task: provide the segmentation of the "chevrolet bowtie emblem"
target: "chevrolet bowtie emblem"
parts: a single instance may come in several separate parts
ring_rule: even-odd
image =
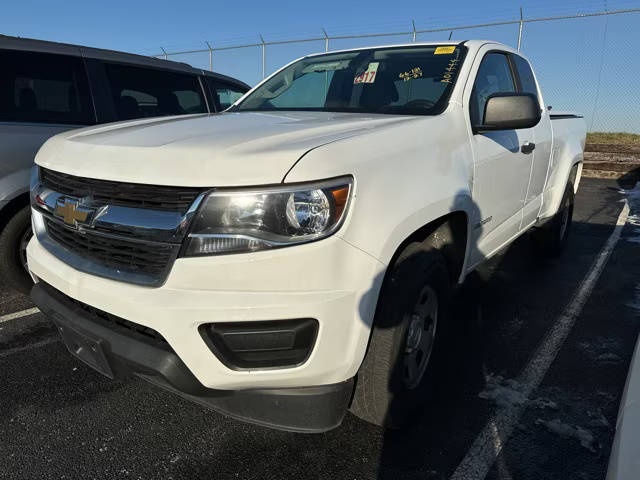
[[[89,215],[93,210],[80,206],[78,200],[63,197],[57,200],[56,204],[55,213],[56,216],[62,218],[65,224],[72,226],[77,227],[78,223],[83,223],[87,222]]]

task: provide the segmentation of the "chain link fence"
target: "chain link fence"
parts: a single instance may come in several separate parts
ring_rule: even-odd
[[[314,37],[291,39],[266,39],[258,35],[258,41],[227,45],[212,45],[206,42],[204,48],[180,51],[163,51],[153,56],[184,62],[239,78],[252,85],[290,61],[311,53],[385,44],[447,40],[458,41],[474,38],[496,40],[520,49],[532,62],[545,97],[545,102],[556,110],[578,111],[585,116],[589,131],[624,132],[640,134],[640,63],[637,59],[640,52],[640,8],[569,15],[529,18],[521,17],[516,19],[478,24],[421,29],[411,22],[411,28],[404,31],[374,33],[331,35],[321,28],[321,34]]]

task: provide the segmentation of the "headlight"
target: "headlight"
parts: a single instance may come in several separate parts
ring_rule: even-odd
[[[184,256],[194,256],[257,251],[313,241],[329,236],[339,228],[346,214],[352,187],[352,179],[348,177],[309,184],[289,185],[241,190],[218,189],[207,196],[194,219],[184,252]]]

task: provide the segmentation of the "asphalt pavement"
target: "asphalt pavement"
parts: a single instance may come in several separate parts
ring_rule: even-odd
[[[38,312],[15,317],[33,306],[27,298],[0,288],[0,479],[87,479],[91,478],[174,479],[450,479],[464,461],[474,465],[487,459],[469,457],[479,437],[506,412],[518,412],[509,431],[498,426],[490,440],[495,454],[485,479],[601,479],[605,476],[617,412],[640,324],[640,201],[631,202],[631,212],[621,236],[580,311],[571,317],[572,327],[551,363],[543,369],[535,361],[551,330],[566,314],[611,236],[627,196],[615,180],[583,179],[576,201],[573,227],[567,250],[560,259],[542,260],[535,254],[530,236],[526,235],[470,276],[454,297],[452,316],[454,335],[443,363],[440,385],[424,417],[406,432],[386,432],[348,414],[340,428],[324,434],[308,435],[281,432],[244,424],[197,406],[136,379],[112,382],[85,366],[67,352],[50,323]],[[535,369],[541,381],[529,392],[521,380],[528,369]]]

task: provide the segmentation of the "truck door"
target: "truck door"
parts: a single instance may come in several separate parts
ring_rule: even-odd
[[[522,221],[522,211],[527,192],[532,160],[528,147],[521,147],[533,142],[533,129],[518,129],[477,133],[473,133],[471,142],[474,156],[474,169],[473,198],[480,216],[472,224],[475,247],[472,252],[472,265],[476,265],[519,233]],[[517,91],[517,82],[512,61],[507,53],[488,49],[482,58],[477,70],[474,80],[470,94],[465,94],[468,104],[471,126],[483,124],[484,107],[489,96],[495,93],[513,93]]]
[[[532,94],[538,97],[542,110],[542,116],[540,121],[533,129],[534,148],[531,152],[532,161],[530,179],[525,200],[523,215],[522,228],[526,228],[537,220],[542,205],[543,193],[551,159],[552,143],[552,130],[549,112],[544,106],[533,72],[527,60],[517,54],[512,54],[513,63],[517,72],[519,92]]]

